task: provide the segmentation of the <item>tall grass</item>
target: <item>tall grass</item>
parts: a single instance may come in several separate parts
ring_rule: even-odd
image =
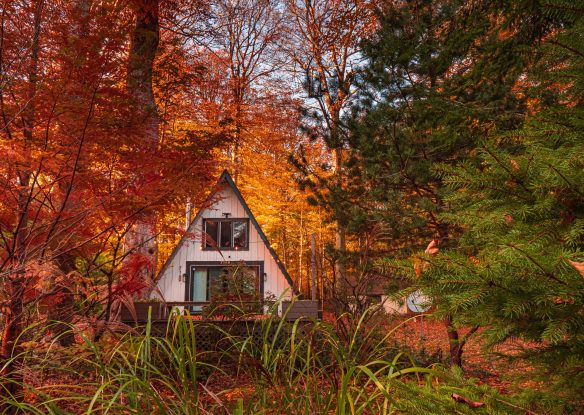
[[[469,387],[463,380],[436,367],[426,368],[415,367],[406,355],[394,352],[387,341],[391,334],[380,335],[374,327],[366,327],[363,318],[354,321],[354,329],[349,338],[340,338],[332,325],[317,321],[288,323],[273,312],[265,319],[249,323],[247,331],[236,336],[222,324],[211,327],[222,334],[214,350],[197,350],[196,322],[188,316],[175,316],[169,320],[165,335],[153,335],[153,323],[148,323],[140,333],[130,332],[123,335],[110,335],[95,343],[85,333],[72,327],[79,341],[73,347],[61,348],[55,340],[43,344],[51,327],[31,326],[25,335],[33,340],[24,343],[19,355],[22,359],[22,394],[11,396],[4,393],[0,405],[1,413],[52,414],[323,414],[472,413],[524,413],[489,389]],[[455,402],[450,397],[451,392],[464,393],[473,399],[482,399],[486,405],[476,410]]]

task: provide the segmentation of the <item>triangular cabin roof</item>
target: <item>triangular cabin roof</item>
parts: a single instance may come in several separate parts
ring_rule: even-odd
[[[272,247],[269,241],[254,216],[228,171],[224,169],[215,187],[219,187],[224,183],[228,185],[234,193],[248,216],[251,224],[252,224],[274,260],[295,294],[298,295],[299,293],[285,267]],[[187,239],[187,235],[185,233],[166,261],[158,274],[158,277],[162,276]],[[199,209],[195,217],[188,226],[188,231],[194,226],[205,210],[210,208],[210,206]],[[213,196],[217,194],[220,191],[218,190],[211,194],[208,200],[212,200]]]

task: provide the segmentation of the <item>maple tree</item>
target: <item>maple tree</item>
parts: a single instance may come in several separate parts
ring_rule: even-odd
[[[211,182],[209,167],[213,165],[212,149],[216,145],[209,140],[193,140],[188,137],[144,146],[144,128],[152,134],[155,126],[144,122],[144,115],[151,112],[136,111],[136,98],[126,90],[128,55],[119,52],[127,49],[135,11],[122,4],[89,5],[84,1],[68,4],[39,1],[11,2],[3,8],[2,27],[0,110],[2,115],[1,150],[2,193],[0,203],[0,251],[4,324],[0,354],[6,359],[18,347],[17,340],[33,306],[43,302],[48,304],[49,315],[65,321],[71,317],[73,298],[83,304],[105,305],[105,318],[108,320],[113,297],[123,292],[134,293],[143,288],[143,282],[128,283],[146,267],[153,268],[151,261],[142,261],[139,256],[128,263],[121,260],[143,244],[128,249],[124,237],[142,223],[143,213],[173,204],[186,191],[177,183],[204,184]],[[104,285],[95,280],[85,281],[83,277],[94,276],[96,271],[108,277]],[[191,190],[190,194],[198,204],[204,195]],[[4,374],[9,377],[13,366],[8,364]],[[77,265],[81,258],[85,265],[81,270]]]
[[[3,82],[0,101],[2,116],[2,153],[9,157],[2,157],[2,229],[1,260],[4,324],[1,351],[4,358],[10,355],[24,325],[28,304],[49,298],[56,292],[43,280],[54,277],[38,272],[53,262],[63,267],[63,275],[72,272],[70,253],[91,240],[87,227],[92,211],[102,206],[101,195],[90,192],[87,185],[91,170],[88,161],[95,148],[90,138],[95,134],[104,134],[103,128],[93,120],[104,117],[102,90],[113,100],[111,109],[115,109],[116,91],[111,89],[111,79],[104,74],[118,74],[115,58],[101,60],[100,64],[88,64],[91,57],[88,41],[102,46],[107,57],[110,47],[118,48],[122,43],[120,37],[107,38],[101,29],[89,35],[86,31],[88,17],[85,9],[74,5],[61,10],[53,4],[42,1],[11,3],[2,15],[2,64]],[[37,286],[41,283],[50,289],[39,293]],[[13,368],[8,364],[5,374],[9,377]],[[63,13],[63,23],[54,16]]]

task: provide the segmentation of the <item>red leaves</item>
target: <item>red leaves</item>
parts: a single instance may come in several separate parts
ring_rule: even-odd
[[[128,257],[124,263],[121,270],[121,277],[119,282],[114,289],[114,294],[119,295],[128,294],[132,295],[133,294],[139,295],[148,285],[146,278],[152,268],[152,264],[149,257],[146,255],[137,253]]]

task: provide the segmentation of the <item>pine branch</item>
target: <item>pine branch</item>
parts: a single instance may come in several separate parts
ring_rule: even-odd
[[[526,252],[513,244],[507,244],[506,246],[516,250],[522,254],[542,271],[543,275],[563,285],[567,285],[565,282],[559,279],[554,275],[550,273],[540,264],[532,257]]]

